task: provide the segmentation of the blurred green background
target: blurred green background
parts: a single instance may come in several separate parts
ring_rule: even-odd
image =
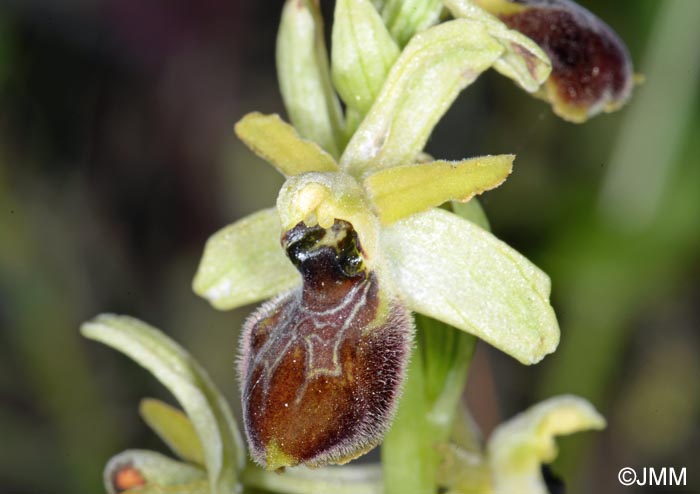
[[[70,0],[6,0],[0,3],[0,493],[102,493],[101,470],[108,457],[128,447],[163,448],[136,415],[138,400],[145,395],[171,399],[148,374],[119,354],[78,337],[79,323],[103,311],[131,314],[160,327],[192,351],[235,405],[238,399],[234,368],[238,329],[250,308],[221,314],[193,295],[189,287],[206,238],[223,225],[274,202],[282,177],[236,142],[231,127],[246,111],[283,112],[274,71],[274,44],[281,3],[228,0]],[[428,151],[437,157],[454,159],[485,154],[517,152],[515,172],[501,188],[482,197],[495,233],[538,263],[553,278],[553,299],[563,332],[560,349],[537,367],[524,367],[482,344],[477,353],[466,396],[485,435],[498,423],[546,396],[570,392],[589,398],[610,421],[606,431],[561,440],[563,454],[554,469],[564,477],[574,493],[618,493],[617,471],[622,467],[687,467],[688,486],[676,488],[626,488],[625,493],[700,493],[700,113],[699,88],[700,4],[697,0],[587,0],[581,3],[605,19],[627,43],[637,68],[647,78],[625,110],[577,126],[558,120],[544,103],[530,98],[497,74],[488,73],[462,94],[429,141]]]

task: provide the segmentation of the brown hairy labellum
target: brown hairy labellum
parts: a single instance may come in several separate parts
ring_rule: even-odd
[[[634,81],[631,59],[626,47],[613,30],[594,14],[570,0],[476,0],[479,4],[496,15],[509,27],[531,38],[545,51],[552,61],[552,73],[545,85],[543,97],[551,102],[554,110],[562,118],[578,123],[603,111],[614,111],[623,105],[630,97]]]
[[[344,463],[366,452],[377,444],[390,424],[398,399],[410,351],[413,323],[409,312],[399,301],[387,295],[376,273],[366,268],[357,234],[348,222],[336,220],[332,227],[326,229],[301,223],[284,234],[282,243],[290,259],[302,274],[303,286],[266,303],[249,318],[244,327],[239,368],[245,429],[252,456],[256,462],[270,470],[300,464],[319,466],[329,463]]]

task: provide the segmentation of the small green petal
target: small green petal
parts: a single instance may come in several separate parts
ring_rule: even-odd
[[[336,158],[343,149],[344,136],[341,107],[332,85],[323,31],[323,23],[317,0],[287,0],[283,10],[277,41],[276,59],[280,88],[287,112],[294,126],[302,136],[315,142]]]
[[[227,403],[206,373],[185,350],[154,327],[131,317],[103,314],[81,326],[81,333],[86,337],[103,343],[123,353],[145,368],[172,392],[191,420],[204,450],[204,456],[209,480],[212,487],[211,494],[224,494],[236,483],[238,470],[242,468],[245,460],[245,451],[242,439]]]
[[[423,148],[434,127],[462,89],[475,80],[480,73],[487,69],[499,58],[503,51],[501,44],[488,34],[481,23],[462,19],[457,19],[431,28],[415,36],[407,46],[392,68],[382,89],[374,104],[348,145],[341,159],[341,167],[358,177],[369,171],[413,163]]]
[[[378,94],[391,67],[399,55],[399,49],[386,28],[381,18],[369,0],[338,0],[336,4],[332,38],[332,71],[333,81],[341,97],[348,107],[357,110],[362,116],[367,113]]]
[[[416,34],[428,28],[438,22],[442,11],[442,2],[439,0],[387,0],[382,7],[382,16],[392,35],[402,47]]]
[[[557,449],[554,437],[591,429],[603,429],[606,425],[605,420],[586,400],[573,396],[559,396],[547,400],[531,408],[499,426],[492,434],[487,447],[496,494],[511,494],[515,492],[526,494],[547,494],[548,490],[542,478],[540,466],[544,463],[550,463],[557,457]]]
[[[143,419],[149,426],[170,448],[176,454],[183,460],[203,466],[205,462],[201,443],[189,418],[181,411],[157,399],[148,398],[141,401],[139,411]]]
[[[514,155],[500,155],[475,158],[457,162],[439,161],[430,163],[399,166],[379,171],[367,177],[363,183],[383,224],[388,224],[405,217],[437,206],[449,200],[467,201],[475,195],[499,186],[511,172]]]
[[[531,93],[537,91],[550,75],[551,69],[551,63],[548,56],[535,42],[518,32],[510,29],[496,17],[475,4],[470,0],[444,0],[444,4],[456,18],[462,18],[477,21],[485,25],[488,32],[502,44],[505,50],[501,57],[494,64],[494,69],[503,75],[512,79],[526,91]]]
[[[315,143],[300,137],[292,126],[285,122],[277,115],[264,115],[257,112],[246,114],[235,126],[235,131],[238,137],[256,154],[270,163],[286,176],[291,176],[313,171],[338,171],[338,166],[332,157]]]
[[[393,280],[411,309],[439,320],[479,337],[525,364],[536,363],[555,349],[559,341],[559,329],[554,312],[549,303],[550,280],[545,274],[516,251],[485,230],[444,210],[433,209],[398,221],[382,230],[381,247]]]
[[[106,491],[110,494],[115,494],[123,492],[132,492],[140,494],[161,494],[166,492],[170,494],[210,494],[210,487],[204,471],[191,465],[176,461],[161,454],[153,451],[133,449],[125,451],[111,458],[104,469],[103,479]]]
[[[221,310],[228,310],[265,299],[292,288],[300,284],[301,280],[297,271],[289,261],[280,244],[281,227],[278,213],[273,208],[263,210],[248,216],[216,232],[207,242],[203,256],[193,282],[193,290],[199,295],[209,300],[214,307]]]

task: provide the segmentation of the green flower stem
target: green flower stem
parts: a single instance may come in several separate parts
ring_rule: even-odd
[[[394,422],[382,445],[382,459],[385,493],[423,494],[437,492],[437,470],[439,463],[438,446],[448,441],[458,409],[459,401],[466,381],[476,339],[470,335],[427,317],[416,315],[417,347],[414,351],[403,396]]]
[[[429,494],[435,492],[436,481],[434,465],[437,458],[429,437],[430,428],[427,421],[428,409],[424,389],[425,381],[422,351],[415,349],[409,368],[403,395],[399,404],[399,408],[393,423],[382,444],[382,462],[385,494]]]
[[[421,314],[415,314],[417,346],[414,350],[403,395],[396,418],[382,445],[382,463],[384,471],[385,494],[423,494],[436,492],[438,486],[437,471],[440,461],[438,447],[447,442],[453,429],[454,422],[460,411],[460,399],[465,386],[476,343],[476,337]],[[452,202],[445,207],[457,215],[474,223],[486,230],[490,230],[488,221],[478,201],[472,200],[466,203]]]

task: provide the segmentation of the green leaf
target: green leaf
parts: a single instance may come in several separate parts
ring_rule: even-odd
[[[606,425],[605,420],[587,401],[577,397],[567,395],[547,399],[497,427],[489,440],[487,449],[494,483],[494,494],[511,494],[515,492],[527,492],[533,494],[548,494],[549,491],[542,477],[541,465],[553,462],[557,455],[555,436],[566,435],[589,429],[603,429]]]
[[[301,284],[300,275],[286,256],[280,244],[280,236],[282,231],[278,214],[273,207],[252,214],[216,232],[207,242],[203,256],[193,282],[193,290],[199,295],[209,300],[214,307],[221,310],[228,310],[265,299]]]
[[[395,418],[383,441],[381,450],[384,486],[384,494],[419,494],[436,492],[436,471],[437,457],[433,442],[432,431],[427,425],[428,404],[426,403],[424,365],[422,352],[413,352],[407,372],[406,381]]]
[[[333,90],[323,32],[323,23],[317,0],[287,0],[283,9],[281,22],[278,34],[276,55],[278,76],[282,96],[291,121],[301,136],[317,143],[334,157],[339,156],[345,140],[342,122],[342,113],[338,99]]]
[[[554,312],[549,303],[550,281],[548,277],[520,254],[485,230],[446,211],[435,209],[400,220],[382,230],[381,245],[391,278],[411,309],[439,320],[479,337],[525,364],[536,363],[556,348],[559,340],[559,329]]]
[[[188,417],[181,411],[157,399],[148,398],[141,401],[139,411],[143,419],[156,434],[169,446],[171,450],[184,460],[203,466],[205,462],[201,443],[193,426]]]
[[[376,98],[392,65],[398,57],[400,50],[387,30],[379,14],[369,0],[338,0],[336,3],[332,36],[332,75],[335,86],[347,107],[358,111],[361,116],[365,115]]]
[[[335,171],[339,169],[334,159],[314,142],[301,138],[293,127],[285,122],[277,115],[264,115],[257,112],[246,114],[235,126],[235,131],[237,135],[253,152],[273,165],[285,176],[291,176],[313,171]]]
[[[444,0],[444,4],[450,11],[454,17],[468,19],[480,22],[484,25],[489,33],[501,43],[505,50],[501,57],[494,64],[494,68],[503,75],[512,79],[526,91],[531,93],[537,91],[550,75],[551,69],[551,62],[545,52],[531,39],[515,30],[510,29],[496,17],[469,0]]]
[[[439,20],[442,9],[442,2],[439,0],[387,0],[382,7],[382,15],[387,26],[391,34],[402,47],[417,33],[424,30],[437,23]]]
[[[487,69],[499,58],[503,51],[501,44],[492,38],[479,22],[457,19],[431,28],[414,37],[393,66],[381,91],[374,104],[348,145],[340,161],[341,167],[358,177],[369,171],[414,163],[434,127],[462,89],[475,80],[480,73]]]
[[[204,471],[191,465],[173,460],[157,452],[133,449],[125,451],[111,458],[104,469],[103,479],[106,489],[109,494],[125,492],[143,494],[161,494],[166,492],[170,494],[210,494],[210,488]],[[124,486],[135,486],[125,491]],[[140,487],[135,487],[143,482]]]
[[[103,343],[123,353],[145,368],[172,392],[191,420],[204,450],[204,457],[212,494],[222,494],[230,491],[237,481],[237,471],[242,468],[245,461],[245,451],[241,437],[227,403],[206,373],[187,352],[157,329],[131,317],[104,314],[82,325],[81,332],[86,337]]]
[[[450,200],[468,201],[475,195],[496,187],[502,183],[511,172],[514,155],[500,155],[474,158],[457,162],[439,161],[430,163],[399,166],[381,170],[367,177],[363,183],[383,224],[388,224],[415,213],[421,212]]]

